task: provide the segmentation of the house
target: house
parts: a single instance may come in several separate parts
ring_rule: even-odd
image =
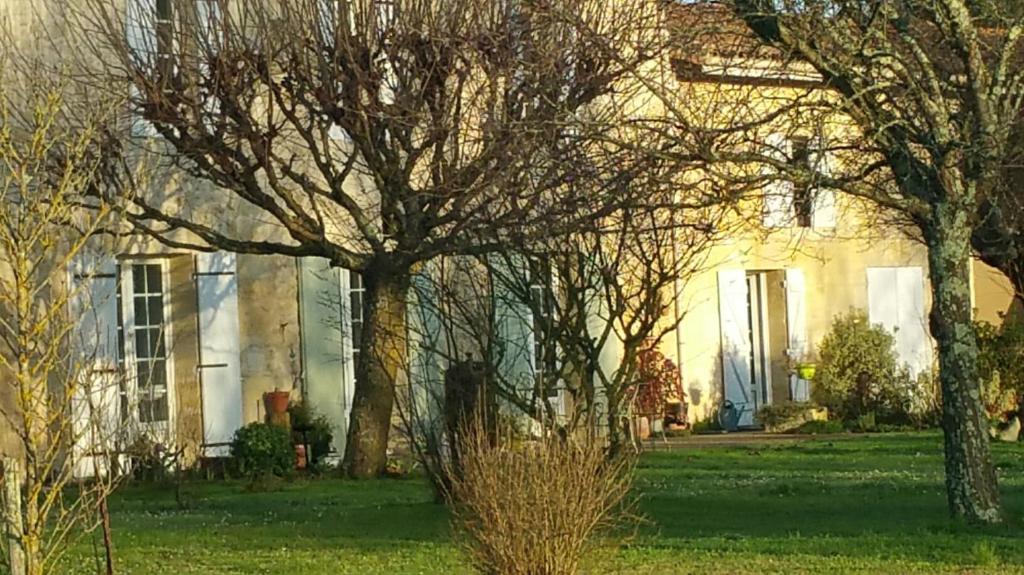
[[[335,452],[343,452],[354,389],[365,291],[360,275],[318,258],[191,251],[133,237],[114,245],[99,246],[68,269],[69,282],[81,287],[83,316],[88,318],[79,337],[83,345],[96,351],[98,400],[90,408],[115,412],[138,432],[167,443],[187,446],[193,456],[224,456],[233,433],[242,425],[265,418],[264,392],[290,389],[294,399],[304,398],[333,424]],[[878,221],[872,207],[822,187],[802,187],[779,178],[767,184],[765,199],[744,204],[746,225],[707,253],[703,272],[679,282],[675,326],[662,348],[680,367],[693,421],[713,417],[725,400],[740,412],[740,425],[754,425],[757,410],[774,402],[808,400],[811,384],[792,373],[791,364],[811,355],[835,316],[857,307],[894,334],[900,358],[917,374],[931,371],[934,359],[928,328],[929,289],[926,250],[896,226]],[[777,66],[770,56],[742,51],[742,40],[727,29],[713,31],[697,61],[681,62],[678,89],[696,98],[717,98],[720,111],[736,104],[765,108],[816,87],[812,73]],[[822,139],[849,132],[841,120],[830,119],[821,132],[790,126],[784,118],[764,128],[759,139],[788,162],[832,162],[821,157]],[[199,184],[183,179],[166,202],[180,211],[203,206],[231,216],[224,225],[255,231],[267,225],[252,208],[240,204],[221,205]],[[513,368],[538,371],[530,318],[507,316],[503,332],[516,334],[529,359]],[[979,316],[988,318],[999,305],[990,294],[1002,284],[987,270],[978,267]],[[441,380],[450,358],[413,353],[413,365],[432,381]],[[92,468],[88,444],[77,449],[83,476]],[[429,318],[416,317],[422,335],[436,329]],[[410,315],[423,316],[425,306],[412,302]],[[414,298],[429,297],[429,291],[414,291]],[[10,6],[27,6],[18,0],[3,0]]]

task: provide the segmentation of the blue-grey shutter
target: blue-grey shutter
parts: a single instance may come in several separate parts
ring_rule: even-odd
[[[343,327],[342,289],[339,270],[331,267],[329,261],[323,258],[308,257],[299,259],[300,291],[301,338],[304,384],[304,398],[314,410],[330,422],[334,436],[332,445],[336,452],[343,455],[348,427],[348,416],[351,406],[351,391],[346,384],[347,361]]]

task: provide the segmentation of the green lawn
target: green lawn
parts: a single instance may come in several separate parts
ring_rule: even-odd
[[[797,444],[693,449],[650,453],[643,458],[637,482],[645,522],[634,539],[622,549],[603,549],[588,560],[587,572],[658,573],[1000,573],[1024,571],[1024,445],[995,445],[1009,526],[978,532],[947,520],[942,482],[941,439],[936,433],[810,441]],[[417,479],[368,482],[329,480],[293,483],[276,492],[250,493],[237,484],[203,484],[190,487],[196,502],[190,511],[178,511],[171,493],[147,487],[126,487],[111,504],[120,572],[145,574],[232,573],[330,574],[349,573],[457,573],[467,571],[449,541],[446,511],[432,502],[428,489]],[[86,544],[69,562],[75,573],[95,572]]]

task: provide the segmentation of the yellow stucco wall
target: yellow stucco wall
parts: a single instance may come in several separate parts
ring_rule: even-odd
[[[290,390],[301,375],[301,354],[299,334],[298,278],[295,258],[284,256],[238,255],[238,289],[241,362],[244,422],[259,420],[266,414],[261,394],[277,389]],[[294,390],[293,397],[298,397],[298,390]]]
[[[1002,273],[980,261],[975,261],[973,271],[973,291],[975,314],[975,319],[1000,326],[1005,316],[1021,312],[1018,305],[1014,306],[1014,290],[1010,282]]]
[[[704,419],[716,409],[722,395],[721,342],[717,271],[724,269],[769,270],[796,268],[803,271],[806,284],[805,306],[807,340],[814,347],[828,330],[834,317],[855,308],[866,309],[868,304],[867,267],[917,266],[927,270],[924,246],[902,238],[864,240],[832,238],[798,240],[795,234],[785,233],[765,240],[751,239],[730,241],[716,248],[710,256],[708,269],[688,281],[683,292],[681,306],[683,318],[678,327],[680,362],[684,386],[691,405],[690,415],[694,420]],[[928,291],[925,287],[926,306]]]

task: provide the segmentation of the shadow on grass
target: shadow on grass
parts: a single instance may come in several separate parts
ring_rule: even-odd
[[[809,571],[877,571],[893,562],[957,571],[977,563],[973,558],[990,552],[1003,565],[1023,564],[1024,473],[1024,445],[996,445],[994,450],[1002,475],[1003,498],[1010,520],[1007,526],[977,531],[948,520],[943,483],[941,436],[929,433],[802,442],[788,445],[734,446],[649,453],[641,461],[636,482],[641,512],[650,520],[627,549],[617,556],[627,570],[643,566],[638,572],[660,572],[687,557],[694,563],[724,561],[723,572],[761,572],[777,561],[783,570],[796,566]],[[154,557],[168,557],[172,549],[202,549],[208,570],[235,559],[219,572],[238,572],[238,565],[250,565],[254,555],[269,556],[267,572],[327,572],[304,566],[345,564],[365,572],[434,572],[460,566],[451,547],[447,509],[434,503],[430,488],[418,479],[357,482],[329,479],[289,483],[277,491],[249,492],[242,483],[198,483],[187,488],[194,506],[185,512],[177,508],[171,490],[129,485],[111,503],[118,544],[129,560],[143,566]]]
[[[642,545],[706,551],[714,553],[747,553],[769,555],[807,554],[812,555],[887,558],[916,562],[962,562],[981,541],[993,545],[1004,561],[1023,562],[1024,552],[1018,543],[1024,534],[1020,524],[1024,514],[1024,483],[1018,473],[1002,473],[1002,490],[1008,521],[1006,526],[979,529],[952,522],[947,513],[943,477],[941,436],[933,433],[808,442],[778,446],[735,446],[653,453],[643,458],[636,483],[641,496],[641,511],[653,523],[644,528]],[[1022,469],[1024,449],[1019,445],[998,445],[994,450],[1000,470]]]

